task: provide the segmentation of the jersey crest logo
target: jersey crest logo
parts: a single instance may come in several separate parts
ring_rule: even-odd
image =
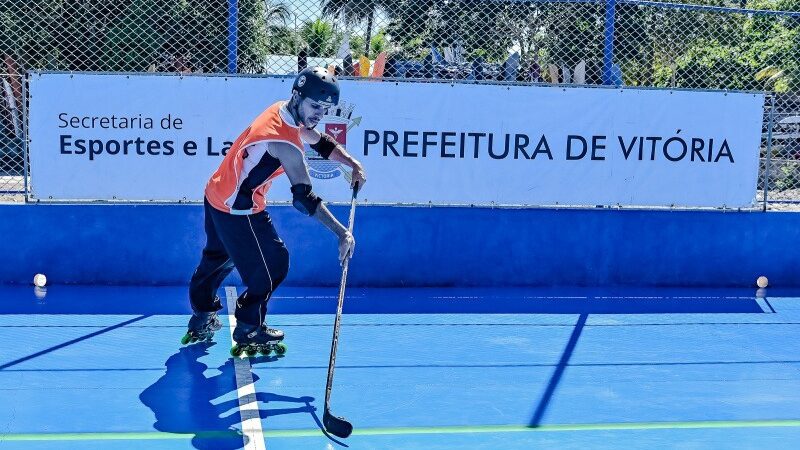
[[[340,136],[342,136],[341,140],[345,141],[340,143],[346,144],[346,127],[342,125],[336,124],[326,124],[326,132],[335,138],[339,143],[340,139]]]
[[[324,116],[316,128],[318,131],[323,132],[331,136],[340,144],[346,147],[347,143],[347,132],[359,125],[361,121],[361,117],[352,117],[356,105],[342,102],[329,108],[328,113]],[[316,152],[306,145],[305,152],[308,164],[310,176],[315,179],[326,180],[337,178],[343,175],[349,184],[351,177],[351,170],[339,162],[323,159]]]

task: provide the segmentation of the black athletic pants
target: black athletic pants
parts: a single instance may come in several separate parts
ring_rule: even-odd
[[[207,242],[202,254],[202,258],[191,279],[189,295],[193,310],[206,312],[219,310],[222,306],[216,301],[216,293],[226,276],[236,267],[240,274],[247,288],[237,299],[235,315],[237,320],[252,325],[259,325],[265,321],[267,303],[272,294],[288,273],[289,265],[289,255],[283,241],[279,238],[270,218],[266,211],[251,215],[233,215],[216,210],[205,199],[204,207]]]

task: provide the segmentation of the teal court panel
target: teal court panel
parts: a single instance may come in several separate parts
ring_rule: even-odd
[[[353,289],[348,291],[332,399],[333,411],[348,418],[356,428],[351,439],[330,438],[320,429],[336,289],[284,288],[270,305],[269,325],[284,329],[289,352],[283,357],[261,356],[248,360],[255,394],[250,400],[267,449],[350,448],[442,449],[447,448],[619,448],[623,446],[662,448],[752,448],[767,444],[773,448],[797,448],[800,438],[800,292],[717,289],[520,289]],[[189,314],[184,288],[94,287],[51,286],[41,299],[28,287],[0,287],[0,340],[6,344],[0,356],[0,390],[5,406],[0,409],[0,448],[128,448],[145,445],[149,448],[244,448],[241,403],[237,389],[237,367],[228,353],[231,343],[227,310],[222,315],[224,325],[211,344],[179,345]]]

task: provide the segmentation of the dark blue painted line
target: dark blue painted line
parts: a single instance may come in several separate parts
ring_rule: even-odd
[[[776,313],[776,311],[766,297],[763,298],[764,301],[770,309],[772,313]]]
[[[162,367],[160,368],[122,368],[100,369],[96,368],[86,369],[7,369],[2,371],[8,373],[15,372],[29,372],[33,373],[56,372],[108,372],[148,372],[155,371],[162,372],[166,369]]]
[[[23,328],[27,329],[38,328],[71,328],[69,329],[85,328],[96,329],[106,327],[103,325],[0,325],[0,328]],[[132,326],[129,328],[178,328],[182,329],[187,327],[184,325],[139,325],[137,326]]]
[[[726,313],[764,313],[754,297],[696,296],[699,291],[705,294],[706,290],[675,290],[669,291],[679,294],[695,294],[691,296],[666,297],[653,290],[624,290],[626,297],[610,297],[602,294],[615,294],[615,290],[588,290],[560,289],[544,290],[557,296],[530,296],[544,291],[537,289],[485,290],[461,289],[453,290],[457,295],[446,298],[437,298],[436,291],[421,289],[408,292],[404,290],[363,290],[355,292],[363,295],[347,298],[344,314],[390,314],[403,313],[431,314],[450,313],[475,314],[583,314]],[[165,295],[154,288],[141,290],[131,289],[102,289],[103,295],[92,295],[92,288],[76,287],[62,287],[56,284],[43,302],[36,299],[31,288],[0,288],[0,314],[91,314],[144,314],[159,315],[192,314],[183,289],[168,289],[166,295],[176,297],[175,301],[164,301]],[[334,314],[337,304],[336,297],[312,298],[302,297],[275,297],[270,304],[270,314]],[[581,293],[583,297],[563,297],[574,293]],[[108,303],[107,296],[114,296],[117,301]],[[290,294],[297,289],[288,288],[286,293]],[[384,301],[374,302],[376,296]],[[497,291],[503,295],[491,295]]]
[[[779,361],[707,361],[685,362],[640,362],[618,363],[581,363],[573,364],[560,362],[556,364],[542,363],[477,364],[422,364],[416,365],[412,364],[406,365],[344,365],[340,367],[337,365],[336,369],[386,369],[409,368],[421,369],[428,368],[496,368],[555,367],[563,372],[565,367],[629,367],[652,366],[682,366],[705,365],[749,365],[772,364],[800,364],[798,360],[781,360]],[[282,366],[280,370],[289,369],[326,369],[328,366]],[[562,373],[555,373],[552,379],[555,385],[561,377]],[[262,367],[254,367],[253,370],[258,370]]]
[[[463,299],[456,301],[441,300],[429,298],[413,298],[402,297],[386,299],[391,301],[376,302],[371,299],[348,299],[344,308],[344,314],[439,314],[448,313],[471,314],[606,314],[614,315],[623,314],[668,314],[703,313],[764,313],[754,297],[739,299],[719,298],[685,299],[662,299],[600,298],[574,298],[542,299],[510,298],[499,300],[484,297]],[[326,314],[335,312],[336,299],[328,299],[312,302],[301,300],[276,298],[270,305],[270,314]]]
[[[588,314],[581,314],[553,374],[543,395],[539,402],[530,424],[531,427],[539,427],[549,404],[573,353],[588,317]]]
[[[389,369],[412,368],[418,369],[433,368],[523,368],[546,367],[601,367],[629,367],[652,366],[692,366],[715,365],[758,365],[781,364],[800,364],[800,360],[765,360],[763,361],[701,361],[679,362],[637,362],[615,363],[568,363],[564,364],[534,363],[480,364],[457,364],[379,365],[349,365],[337,366],[337,369]],[[3,370],[7,372],[80,372],[151,371],[164,371],[164,368],[115,368],[111,369],[17,369]],[[307,370],[326,369],[328,366],[281,366],[280,370]],[[264,367],[253,366],[253,370],[259,370]]]
[[[479,327],[483,326],[498,327],[521,327],[525,328],[530,327],[574,327],[574,324],[541,324],[519,323],[393,323],[373,323],[369,324],[343,324],[347,328],[370,327],[403,327],[407,326],[412,327],[420,326],[431,327],[463,327],[472,326]],[[682,323],[642,323],[620,324],[588,324],[584,326],[587,328],[602,327],[628,327],[695,326],[736,326],[759,325],[773,326],[780,325],[800,325],[800,322],[684,322]],[[309,327],[330,327],[330,324],[283,324],[276,320],[274,325],[288,328]]]
[[[91,338],[136,322],[152,316],[148,315],[144,315],[103,329],[98,331],[63,343],[27,356],[14,360],[4,364],[0,365],[0,370],[3,370],[7,368],[38,357],[52,352],[68,346]]]
[[[542,324],[520,323],[364,323],[360,324],[355,323],[342,325],[348,328],[371,327],[482,327],[519,327],[523,328],[558,327],[574,327],[574,324]],[[708,326],[771,326],[800,325],[800,322],[676,322],[674,323],[641,323],[619,324],[586,324],[585,328],[607,327],[611,328],[622,327],[633,327]],[[101,326],[61,325],[0,325],[0,329],[7,328],[23,328],[27,329],[42,328],[102,328]],[[284,324],[276,320],[274,325],[286,328],[329,328],[331,324]],[[183,325],[141,325],[128,327],[135,329],[160,328],[168,328],[185,329]],[[768,306],[775,312],[767,301]]]

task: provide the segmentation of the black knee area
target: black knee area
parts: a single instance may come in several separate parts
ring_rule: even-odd
[[[274,266],[274,273],[272,273],[272,290],[274,291],[284,280],[288,274],[290,265],[289,260],[289,253],[287,248],[283,245],[275,252],[276,258]]]

